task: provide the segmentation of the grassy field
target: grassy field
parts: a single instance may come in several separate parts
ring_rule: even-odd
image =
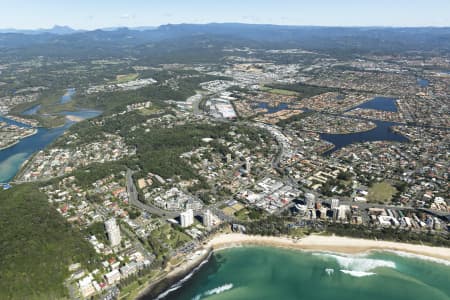
[[[156,270],[152,270],[151,273],[139,278],[139,280],[137,280],[129,285],[121,289],[121,292],[119,298],[121,300],[128,300],[137,299],[140,292],[144,289],[148,287],[155,279],[160,278],[161,274],[161,272]]]
[[[238,219],[242,221],[246,221],[248,220],[248,216],[249,212],[247,209],[243,209],[241,210],[234,213],[234,214]]]
[[[382,183],[377,183],[373,184],[373,186],[369,188],[368,195],[368,200],[371,202],[390,202],[392,198],[393,195],[397,192],[396,188],[387,182],[380,182]]]
[[[262,91],[263,90],[270,93],[275,94],[286,96],[295,96],[300,95],[297,92],[293,91],[286,90],[280,89],[274,89],[267,87],[262,87]]]
[[[173,249],[174,249],[187,242],[191,239],[189,236],[182,232],[173,229],[170,225],[167,224],[153,231],[152,231],[151,235],[156,238],[160,240],[161,242],[166,244],[168,245]]]
[[[155,108],[143,108],[138,111],[138,113],[144,116],[150,116],[158,112],[161,109]]]
[[[53,128],[57,127],[62,126],[66,123],[67,120],[66,120],[65,116],[53,115],[43,117],[38,115],[37,115],[30,118],[39,121],[39,126],[41,126],[47,128]]]
[[[123,83],[135,80],[138,78],[139,74],[137,73],[132,73],[130,74],[126,74],[118,75],[117,74],[115,83]]]

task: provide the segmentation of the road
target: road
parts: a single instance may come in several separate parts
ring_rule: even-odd
[[[126,176],[127,186],[127,190],[129,197],[130,204],[140,209],[155,215],[169,219],[173,219],[179,216],[181,214],[177,212],[168,211],[164,210],[152,205],[143,203],[138,200],[138,193],[132,178],[133,172],[128,168]],[[217,207],[219,203],[215,205],[208,208],[222,220],[225,221],[232,222],[235,218],[226,215]],[[197,215],[202,215],[202,211],[195,211],[194,214]]]
[[[199,99],[194,100],[192,104],[193,113],[196,115],[202,114],[202,112],[200,108],[199,107],[201,100],[202,102],[203,96],[202,94],[202,97]]]
[[[179,216],[179,212],[173,212],[164,210],[157,207],[153,205],[147,204],[142,203],[138,198],[138,193],[132,178],[133,172],[128,168],[126,175],[127,186],[127,190],[129,198],[129,203],[134,206],[151,214],[167,218],[175,218]]]

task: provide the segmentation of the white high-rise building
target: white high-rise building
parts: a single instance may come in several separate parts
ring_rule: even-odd
[[[209,228],[213,227],[214,223],[213,217],[214,219],[214,217],[210,210],[206,210],[203,217],[203,225],[208,228]]]
[[[116,222],[115,218],[111,218],[105,222],[105,226],[108,237],[109,240],[112,247],[116,247],[116,246],[120,245],[121,239],[120,229]]]
[[[194,222],[193,210],[191,208],[180,214],[180,218],[181,226],[185,228],[191,226]]]
[[[306,204],[308,209],[313,209],[315,205],[315,195],[311,193],[306,193],[305,196]]]
[[[348,218],[347,217],[350,211],[350,209],[349,205],[339,205],[338,210],[339,212],[338,217],[340,220],[344,220]]]
[[[339,207],[339,201],[340,203],[339,199],[332,199],[331,202],[331,209],[335,209]]]
[[[247,157],[246,160],[245,167],[245,171],[246,169],[247,174],[250,174],[251,170],[251,159]]]

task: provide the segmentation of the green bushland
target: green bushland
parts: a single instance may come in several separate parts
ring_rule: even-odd
[[[295,83],[297,84],[274,84],[266,85],[265,87],[270,89],[277,90],[289,91],[298,93],[299,97],[302,98],[307,98],[315,96],[321,94],[329,92],[337,92],[341,90],[337,88],[324,87],[318,86],[299,83]]]
[[[117,112],[121,111],[129,104],[147,101],[151,101],[160,105],[164,105],[163,100],[185,101],[189,97],[195,95],[200,83],[219,79],[226,80],[229,78],[215,76],[203,75],[184,78],[177,81],[175,89],[168,85],[158,84],[147,86],[137,90],[131,91],[101,92],[88,95],[75,95],[73,102],[80,107],[99,109],[105,112],[105,114]]]
[[[270,88],[265,86],[261,88],[263,90],[270,93],[275,94],[286,96],[297,96],[298,94],[298,92],[293,91],[289,90],[279,89]]]
[[[147,132],[145,127],[137,127],[145,122],[149,118],[136,112],[132,112],[113,118],[106,118],[103,126],[96,126],[89,122],[82,122],[75,125],[71,128],[68,135],[75,133],[80,137],[77,143],[69,146],[72,147],[98,140],[99,135],[106,133],[118,134],[124,138],[127,145],[136,148],[136,156],[128,157],[120,162],[135,170],[137,165],[141,173],[135,175],[135,177],[145,176],[148,172],[156,173],[164,178],[170,178],[177,176],[183,179],[201,179],[185,159],[180,158],[181,154],[207,144],[201,140],[204,138],[223,139],[230,142],[233,138],[227,134],[231,129],[231,124],[227,123],[205,124],[192,123],[166,128],[154,126]],[[249,139],[240,140],[247,148],[252,149],[258,146],[260,136],[264,139],[269,136],[265,131],[245,126],[237,126],[236,132],[249,136]],[[229,152],[228,148],[214,140],[210,144],[215,152],[225,155]],[[58,146],[65,146],[67,137],[63,137],[54,144]],[[81,181],[86,171],[80,171],[80,177]],[[89,177],[96,172],[89,172]],[[99,164],[98,169],[104,168]],[[117,165],[117,162],[109,165]],[[89,168],[95,168],[92,164]]]
[[[16,186],[8,191],[0,191],[0,299],[59,299],[68,296],[63,282],[70,276],[68,266],[73,263],[80,263],[85,267],[92,269],[97,266],[97,258],[94,250],[78,230],[73,228],[48,202],[45,195],[34,185],[25,184]]]
[[[159,228],[152,231],[145,241],[144,239],[143,241],[151,250],[155,257],[157,262],[164,265],[168,262],[170,252],[180,247],[191,240],[191,237],[184,233],[180,226],[176,227],[175,228],[168,224],[165,224]]]
[[[114,162],[94,163],[87,166],[83,168],[76,170],[71,174],[75,176],[78,185],[86,188],[91,187],[94,182],[98,180],[102,179],[111,175],[117,175],[121,172],[126,170],[125,165],[119,161]]]
[[[356,238],[377,239],[416,244],[425,244],[435,246],[439,246],[450,247],[450,239],[448,235],[443,235],[438,233],[424,232],[420,232],[398,228],[379,228],[361,225],[331,223],[327,225],[326,230],[329,233],[335,234],[339,236],[347,236]]]

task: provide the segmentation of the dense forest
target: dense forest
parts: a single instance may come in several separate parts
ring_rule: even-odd
[[[63,283],[69,274],[68,266],[73,263],[81,263],[90,269],[96,267],[96,255],[94,250],[86,240],[82,237],[81,233],[68,224],[64,219],[48,202],[45,195],[38,190],[36,186],[28,184],[14,187],[14,189],[0,192],[0,299],[60,299],[66,295],[66,290]]]

